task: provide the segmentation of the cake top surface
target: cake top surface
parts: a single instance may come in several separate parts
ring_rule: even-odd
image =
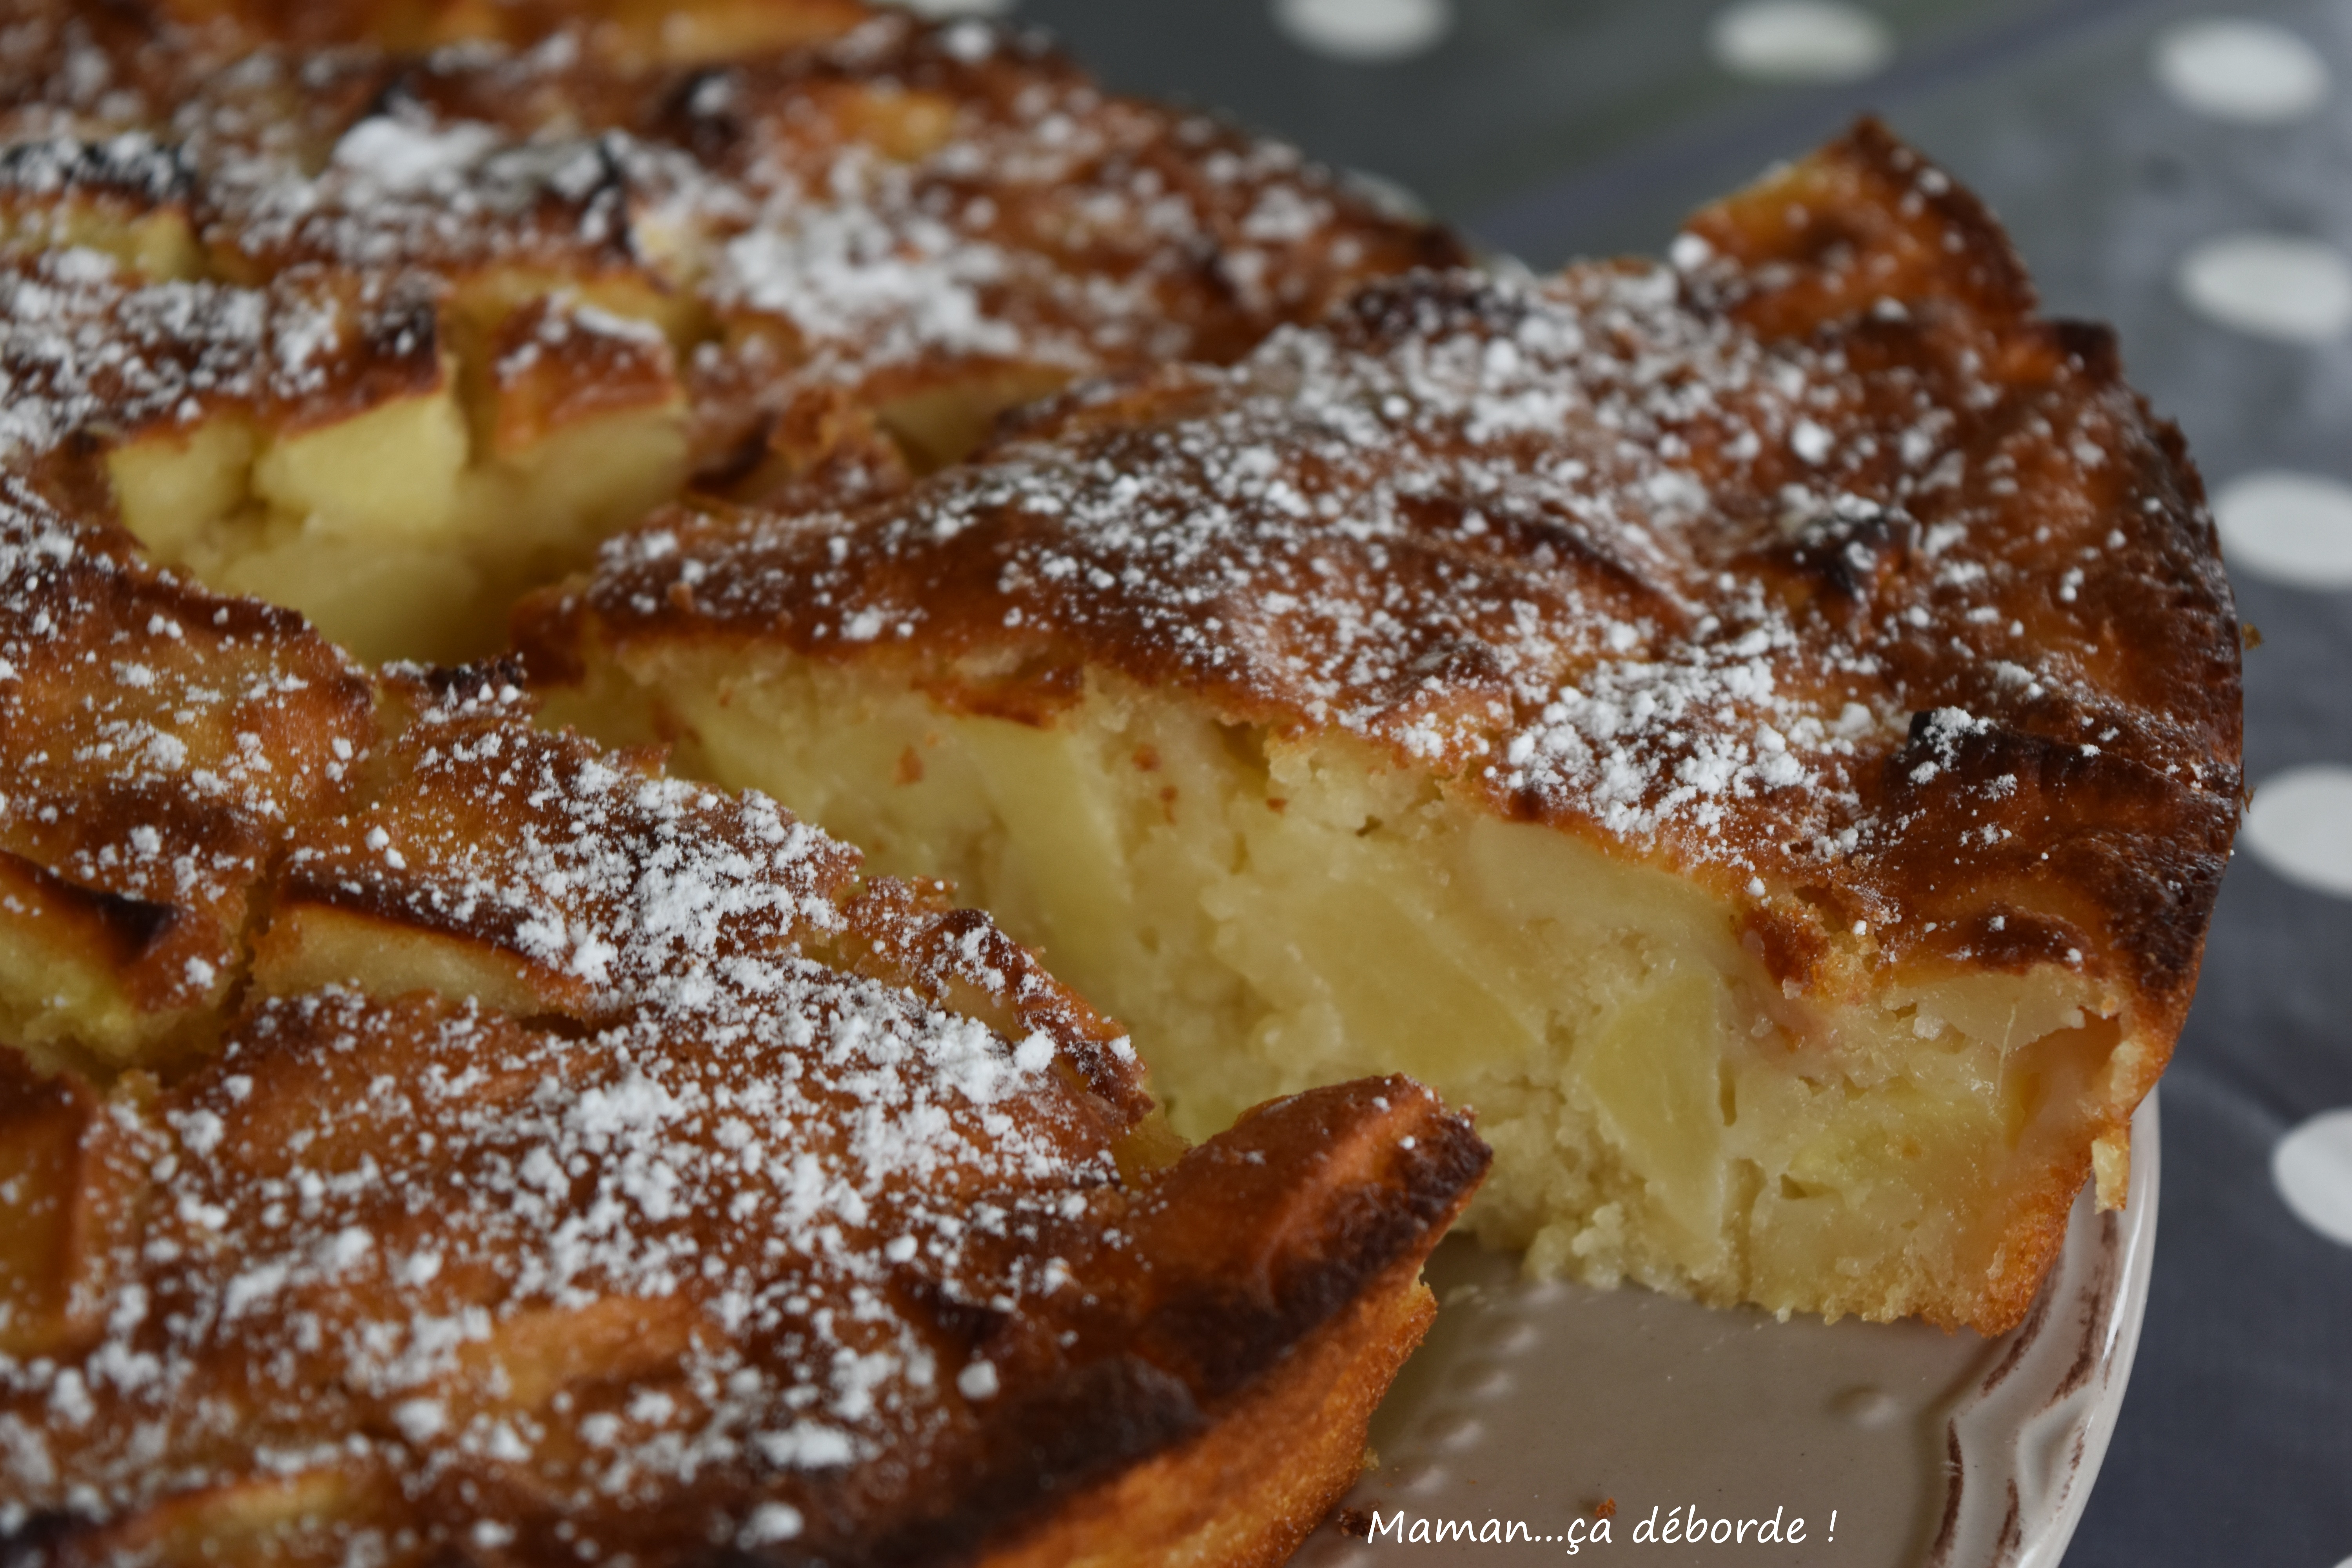
[[[1183,368],[1075,392],[1002,438],[979,462],[864,510],[674,513],[614,542],[578,600],[608,640],[679,635],[777,640],[814,657],[899,659],[944,700],[1040,720],[1080,692],[1087,666],[1201,693],[1229,720],[1359,737],[1507,816],[1575,828],[1658,857],[1748,902],[1751,929],[1782,975],[1810,981],[1828,948],[1937,964],[2086,967],[2165,1009],[2181,1006],[2239,805],[2238,634],[2201,491],[2174,435],[2123,384],[2103,333],[2041,320],[2006,240],[1974,200],[1873,125],[1696,219],[1666,264],[1583,265],[1549,280],[1431,274],[1371,287],[1318,328],[1283,331],[1231,370]]]

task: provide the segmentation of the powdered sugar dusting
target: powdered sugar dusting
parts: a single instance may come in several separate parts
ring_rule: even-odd
[[[999,542],[994,585],[1007,625],[1116,624],[1197,678],[1283,695],[1311,720],[1390,741],[1415,758],[1474,770],[1515,795],[1583,799],[1608,830],[1646,839],[1676,826],[1701,840],[1723,826],[1727,803],[1774,795],[1830,813],[1854,804],[1843,773],[1855,736],[1842,710],[1814,714],[1811,688],[1841,668],[1871,674],[1865,656],[1803,650],[1785,614],[1751,581],[1726,592],[1708,578],[1721,542],[1691,532],[1717,506],[1714,486],[1684,462],[1700,426],[1709,445],[1787,443],[1830,369],[1796,350],[1775,351],[1679,304],[1670,272],[1597,270],[1540,290],[1481,280],[1360,306],[1365,322],[1390,310],[1401,331],[1283,332],[1232,374],[1171,377],[1209,411],[1138,435],[1008,449],[988,468],[935,485],[901,515],[817,524],[848,550],[817,568],[809,590],[839,606],[803,634],[813,642],[908,636],[937,612],[922,597],[867,599],[877,561],[913,560],[974,531]],[[707,614],[761,602],[807,562],[766,567],[761,552],[811,537],[809,519],[722,543],[695,590]],[[623,573],[646,553],[625,541],[611,558]]]

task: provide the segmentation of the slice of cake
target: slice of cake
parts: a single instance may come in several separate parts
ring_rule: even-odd
[[[220,588],[297,608],[360,658],[467,658],[497,651],[514,597],[587,563],[594,542],[687,487],[748,499],[885,493],[965,453],[1001,410],[1085,376],[1179,360],[1232,361],[1282,322],[1314,319],[1363,279],[1462,258],[1450,237],[1384,213],[1286,149],[1194,115],[1108,95],[1034,38],[970,21],[941,27],[831,0],[667,11],[645,5],[215,7],[28,5],[0,57],[0,456],[57,494],[105,499],[154,555]],[[418,55],[363,43],[319,53],[290,46],[340,37],[422,44],[463,35],[478,41]]]
[[[864,508],[676,510],[613,542],[592,578],[524,617],[529,654],[565,718],[615,737],[675,742],[686,767],[771,792],[898,871],[948,879],[1128,1022],[1180,1129],[1204,1135],[1260,1099],[1373,1072],[1409,1071],[1476,1110],[1497,1162],[1474,1219],[1535,1268],[1791,1310],[2006,1329],[2025,1312],[2086,1174],[2110,1206],[2126,1192],[2128,1124],[2180,1028],[2241,802],[2238,628],[2200,485],[2177,434],[2125,385],[2104,331],[2038,318],[2022,268],[1981,205],[1873,123],[1841,142],[1696,217],[1666,264],[1588,264],[1537,283],[1454,272],[1372,286],[1319,328],[1284,331],[1232,370],[1178,368],[1074,392],[960,469]]]
[[[654,758],[541,731],[502,666],[365,678],[296,617],[160,574],[121,532],[77,523],[10,480],[0,500],[0,1560],[65,1565],[835,1563],[1269,1563],[1286,1555],[1360,1471],[1368,1416],[1434,1310],[1417,1271],[1487,1162],[1467,1122],[1398,1077],[1288,1098],[1190,1150],[1156,1114],[1127,1039],[986,920],[917,886],[861,876],[858,855],[764,801],[661,776]]]

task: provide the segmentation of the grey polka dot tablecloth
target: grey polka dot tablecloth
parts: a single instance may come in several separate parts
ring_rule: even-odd
[[[2302,0],[2217,8],[2115,0],[1024,0],[1015,7],[933,1],[1042,23],[1116,86],[1213,105],[1412,194],[1493,248],[1545,268],[1573,255],[1662,248],[1681,214],[1874,109],[1987,197],[2010,226],[2053,312],[2113,321],[2133,381],[2183,427],[2215,497],[2243,616],[2263,637],[2247,661],[2247,763],[2259,796],[2222,897],[2196,1006],[2163,1089],[2164,1196],[2151,1301],[2122,1421],[2067,1560],[2075,1568],[2179,1564],[2352,1565],[2352,2]]]

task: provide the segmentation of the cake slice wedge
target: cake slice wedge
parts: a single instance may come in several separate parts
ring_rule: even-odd
[[[1184,367],[1076,389],[956,470],[863,508],[677,508],[614,541],[590,578],[536,601],[517,624],[551,710],[594,732],[677,744],[683,767],[770,792],[903,873],[944,878],[1127,1019],[1180,1128],[1202,1136],[1260,1099],[1372,1072],[1408,1070],[1477,1110],[1497,1162],[1473,1219],[1535,1268],[1773,1308],[2008,1329],[2024,1315],[2086,1176],[2110,1206],[2125,1194],[2129,1120],[2179,1031],[2241,804],[2238,628],[2200,486],[2179,437],[2122,381],[2111,335],[2039,316],[2021,265],[1980,203],[1869,121],[1695,218],[1665,263],[1588,263],[1537,282],[1454,271],[1371,285],[1319,326],[1282,331],[1232,370]]]

